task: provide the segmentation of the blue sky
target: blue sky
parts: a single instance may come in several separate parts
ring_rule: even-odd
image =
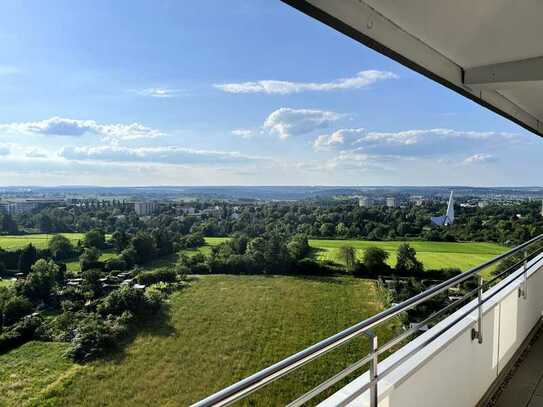
[[[57,0],[53,2],[5,0],[0,17],[0,185],[429,185],[541,185],[536,169],[543,149],[540,138],[342,35],[278,1],[262,0],[228,1],[163,1]]]

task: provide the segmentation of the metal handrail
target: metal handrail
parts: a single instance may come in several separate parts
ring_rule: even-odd
[[[535,242],[543,240],[543,234],[536,237],[461,274],[455,276],[377,314],[317,343],[274,364],[192,405],[194,407],[226,406],[242,399],[253,392],[284,376],[294,370],[316,359],[322,355],[340,346],[355,337],[365,333],[369,330],[435,296],[475,275],[488,267],[493,265],[504,259],[519,253],[524,249]]]

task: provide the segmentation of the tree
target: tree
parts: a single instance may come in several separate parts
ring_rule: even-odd
[[[37,250],[32,244],[28,244],[22,251],[19,258],[18,263],[18,268],[19,272],[24,273],[29,273],[33,264],[37,261]]]
[[[117,230],[111,236],[111,242],[118,253],[122,251],[128,246],[129,242],[129,238],[125,232]]]
[[[11,325],[17,322],[25,316],[31,314],[33,309],[32,303],[27,299],[23,297],[13,295],[8,298],[6,302],[0,305],[0,327],[3,327]]]
[[[46,213],[40,213],[37,218],[38,218],[38,226],[39,230],[43,233],[48,233],[52,232],[54,227],[52,218]]]
[[[10,214],[3,214],[5,215],[0,215],[1,217],[0,227],[0,231],[5,232],[10,234],[14,234],[18,232],[18,228],[16,223],[13,219]]]
[[[342,222],[341,222],[336,226],[335,231],[336,235],[341,237],[345,237],[348,234],[349,230],[347,226]]]
[[[321,236],[324,236],[328,237],[329,236],[333,236],[335,232],[335,228],[333,223],[323,223],[319,229]]]
[[[55,235],[49,240],[48,247],[52,255],[55,259],[60,260],[68,258],[72,256],[74,252],[74,248],[71,242],[63,235],[59,234]]]
[[[154,240],[150,235],[144,232],[138,232],[131,242],[131,246],[134,248],[136,255],[136,264],[142,264],[146,262],[155,258],[156,252],[156,248]]]
[[[82,289],[87,293],[89,293],[92,298],[98,298],[102,294],[103,290],[102,282],[99,280],[102,278],[102,274],[100,270],[94,269],[87,269],[81,273],[83,280]]]
[[[364,250],[363,263],[365,267],[370,273],[374,274],[378,274],[383,273],[389,270],[389,266],[385,263],[389,255],[386,251],[380,248],[376,247],[369,247]]]
[[[47,303],[50,301],[54,285],[59,278],[60,271],[58,266],[51,260],[40,259],[32,266],[31,271],[25,279],[17,287],[17,291],[22,295],[37,305],[42,302]]]
[[[416,257],[416,250],[406,243],[403,243],[398,247],[397,252],[397,261],[395,269],[399,274],[408,275],[418,274],[424,271],[423,265]]]
[[[340,260],[344,263],[348,272],[353,272],[355,268],[356,264],[356,251],[354,247],[345,245],[340,247],[338,252],[338,256]]]
[[[82,271],[84,271],[90,268],[97,262],[98,262],[101,255],[100,251],[96,248],[92,247],[90,248],[85,248],[79,259],[81,272]]]
[[[300,260],[308,255],[310,251],[310,248],[307,237],[304,235],[295,235],[290,241],[287,246],[287,250],[292,259],[296,260]]]
[[[127,270],[128,269],[129,269],[135,265],[137,261],[137,253],[134,247],[130,246],[129,247],[123,250],[120,255],[120,259],[125,262]]]
[[[83,245],[88,248],[92,248],[101,249],[104,247],[105,243],[105,236],[103,232],[99,230],[95,229],[93,229],[85,234],[83,241]]]

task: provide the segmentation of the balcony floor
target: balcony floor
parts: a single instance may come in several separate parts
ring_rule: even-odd
[[[490,403],[489,406],[498,407],[543,407],[543,329],[540,329],[536,337],[527,350],[521,357],[519,362],[512,371],[512,376],[506,380],[503,389],[496,399],[494,403]]]

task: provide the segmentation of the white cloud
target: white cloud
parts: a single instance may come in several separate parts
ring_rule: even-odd
[[[329,127],[331,123],[338,120],[344,116],[344,115],[335,112],[319,110],[305,109],[280,108],[269,115],[264,123],[263,128],[273,133],[278,135],[282,140],[292,136],[307,134]]]
[[[495,132],[460,131],[449,129],[410,130],[395,132],[372,132],[361,129],[340,129],[328,135],[322,135],[315,139],[313,145],[316,150],[320,150],[333,148],[350,149],[376,155],[415,156],[427,156],[450,155],[485,149],[491,149],[510,144],[520,143],[519,139],[514,134]]]
[[[25,156],[29,158],[46,158],[47,156],[48,155],[44,152],[36,149],[31,149],[25,153]]]
[[[45,120],[33,122],[22,122],[16,123],[0,124],[0,130],[2,130],[19,133],[34,133],[46,135],[52,135],[74,137],[79,137],[88,134],[92,134],[97,135],[107,140],[130,140],[148,138],[155,138],[164,135],[159,130],[146,127],[138,123],[124,124],[120,123],[112,124],[100,124],[93,120],[80,120],[57,117],[53,117]]]
[[[489,154],[479,153],[480,154],[475,154],[466,158],[463,163],[470,164],[482,163],[489,162],[497,160],[496,159],[493,155]]]
[[[374,70],[365,70],[358,73],[352,77],[339,79],[329,82],[297,82],[274,80],[262,80],[258,81],[237,83],[215,84],[214,87],[228,93],[257,93],[276,94],[283,95],[308,91],[328,91],[350,89],[357,89],[369,86],[379,81],[399,78],[396,74],[390,72]]]
[[[244,139],[248,139],[253,137],[255,136],[255,132],[253,130],[249,129],[235,129],[230,132],[234,135],[237,136],[238,136]]]
[[[366,132],[364,129],[340,129],[328,135],[324,134],[319,136],[314,140],[313,146],[315,150],[323,150],[332,147],[338,147],[346,144],[351,143],[357,139]]]
[[[139,95],[144,96],[159,98],[171,98],[177,96],[181,91],[180,89],[162,88],[145,88],[147,89],[142,89],[135,92],[139,94]]]
[[[229,164],[239,164],[264,160],[268,159],[264,157],[260,157],[244,155],[238,152],[231,152],[207,150],[199,150],[173,146],[161,147],[143,147],[133,148],[129,147],[109,146],[88,147],[65,147],[58,154],[68,160],[85,161],[130,162],[176,164],[204,164],[208,165]]]

